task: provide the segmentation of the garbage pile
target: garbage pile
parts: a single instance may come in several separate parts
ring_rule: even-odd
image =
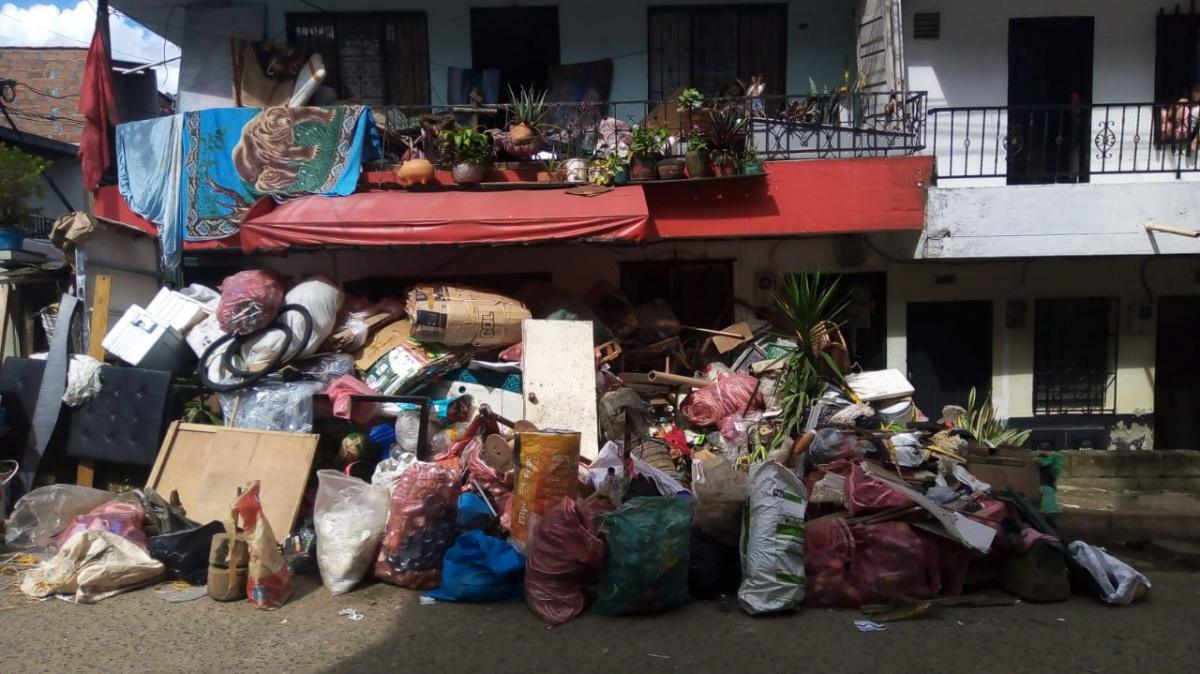
[[[194,439],[195,425],[172,427],[146,489],[123,495],[61,484],[34,490],[18,502],[7,532],[8,545],[54,551],[20,585],[30,596],[69,593],[86,603],[169,576],[207,586],[208,597],[274,609],[288,600],[296,574],[317,574],[332,594],[349,593],[369,576],[447,602],[521,600],[546,623],[561,624],[589,609],[611,616],[663,612],[695,599],[731,602],[752,615],[792,611],[804,606],[864,606],[958,597],[966,591],[996,586],[1025,601],[1062,601],[1080,584],[1109,603],[1128,604],[1149,592],[1147,578],[1097,547],[1060,538],[1040,507],[1044,491],[1037,457],[1016,447],[993,447],[973,432],[970,410],[948,408],[932,420],[913,404],[913,388],[898,370],[856,372],[837,325],[837,310],[814,280],[790,281],[776,320],[716,329],[683,325],[664,301],[636,306],[602,283],[582,301],[547,283],[528,285],[513,297],[453,285],[421,284],[380,302],[349,296],[328,277],[304,278],[289,289],[272,273],[251,269],[226,278],[219,291],[197,286],[161,293],[147,309],[134,307],[103,341],[108,353],[132,366],[191,371],[218,400],[225,426],[255,447],[255,459],[233,478],[218,469],[233,450],[220,441]],[[295,442],[271,460],[271,443]]]

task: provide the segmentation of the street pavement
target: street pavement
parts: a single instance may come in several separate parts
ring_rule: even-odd
[[[0,672],[460,672],[464,674],[520,673],[735,672],[739,674],[785,672],[922,672],[1196,672],[1200,655],[1200,575],[1187,560],[1152,547],[1137,551],[1114,545],[1111,550],[1146,573],[1154,584],[1149,600],[1129,607],[1110,607],[1091,597],[1078,595],[1064,603],[983,608],[946,608],[924,619],[889,623],[886,632],[860,633],[852,623],[862,616],[855,610],[804,609],[793,615],[750,619],[735,608],[724,613],[715,602],[700,602],[657,616],[617,618],[586,615],[562,627],[547,628],[520,603],[483,605],[419,604],[419,594],[372,581],[347,595],[335,597],[310,578],[300,578],[295,598],[279,610],[259,611],[244,602],[225,604],[206,599],[172,605],[149,588],[120,595],[90,606],[26,599],[12,586],[0,594]],[[343,608],[354,608],[365,617],[357,622],[337,614]]]

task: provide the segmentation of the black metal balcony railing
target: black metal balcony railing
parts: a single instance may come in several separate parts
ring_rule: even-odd
[[[814,158],[913,154],[925,148],[925,92],[894,93],[844,93],[707,100],[706,107],[738,110],[745,121],[743,144],[754,148],[762,159]],[[673,136],[666,155],[681,156],[688,150],[683,137],[692,127],[704,128],[707,121],[707,110],[678,111],[678,101],[641,100],[573,103],[550,103],[543,150],[557,158],[592,157],[628,140],[634,125],[666,126]],[[387,106],[374,109],[385,130],[385,157],[395,160],[413,144],[436,158],[431,140],[436,128],[450,121],[502,131],[508,128],[512,110],[507,104],[472,108],[468,106]]]
[[[1176,178],[1197,170],[1197,127],[1200,105],[1180,104],[1118,103],[1085,105],[996,106],[936,108],[929,111],[929,144],[937,160],[938,179],[1006,177],[1009,183],[1088,182],[1091,175],[1118,174],[1174,174]]]

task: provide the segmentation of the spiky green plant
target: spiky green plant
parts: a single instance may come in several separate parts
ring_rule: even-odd
[[[521,87],[519,93],[513,91],[509,85],[510,104],[509,109],[512,124],[523,124],[535,132],[544,124],[548,116],[549,112],[546,100],[548,92],[544,91],[539,93],[535,90]]]
[[[973,386],[968,394],[965,414],[957,425],[968,431],[980,442],[993,447],[1007,445],[1022,447],[1030,438],[1030,430],[1008,428],[1005,422],[1000,419],[990,400],[990,396],[985,396],[982,401],[977,401],[977,390]]]
[[[849,303],[848,297],[838,289],[838,280],[816,271],[784,275],[779,281],[774,296],[774,302],[783,322],[794,332],[798,347],[784,358],[784,370],[781,382],[781,427],[772,440],[772,450],[787,439],[798,435],[806,424],[809,407],[821,394],[827,379],[840,383],[841,375],[838,367],[826,352],[815,347],[814,338],[829,324],[838,324]]]

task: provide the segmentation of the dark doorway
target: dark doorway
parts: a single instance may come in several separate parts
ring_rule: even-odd
[[[886,274],[881,272],[838,274],[840,289],[845,293],[848,303],[842,326],[842,331],[847,341],[852,361],[866,371],[886,369]]]
[[[919,408],[932,419],[940,418],[943,406],[950,404],[964,406],[971,387],[976,387],[979,398],[989,393],[992,370],[992,305],[990,301],[913,302],[907,305],[907,354],[908,376],[915,389],[915,400]]]
[[[507,101],[509,86],[516,93],[523,87],[543,91],[547,90],[548,68],[560,64],[559,22],[557,6],[541,7],[471,8],[472,67],[476,70],[487,69],[500,69],[500,98]]]
[[[1009,19],[1008,134],[1006,140],[1009,184],[1037,184],[1061,182],[1087,182],[1089,178],[1090,111],[1092,88],[1094,39],[1094,19],[1090,17],[1059,17],[1055,18]]]
[[[1155,382],[1155,447],[1163,449],[1200,449],[1200,350],[1196,349],[1200,341],[1200,296],[1160,297],[1158,304]]]
[[[682,260],[622,262],[620,268],[620,288],[630,302],[636,305],[661,299],[670,304],[681,323],[688,326],[715,329],[726,327],[733,322],[734,295],[733,290],[733,266],[731,260],[683,261]]]

